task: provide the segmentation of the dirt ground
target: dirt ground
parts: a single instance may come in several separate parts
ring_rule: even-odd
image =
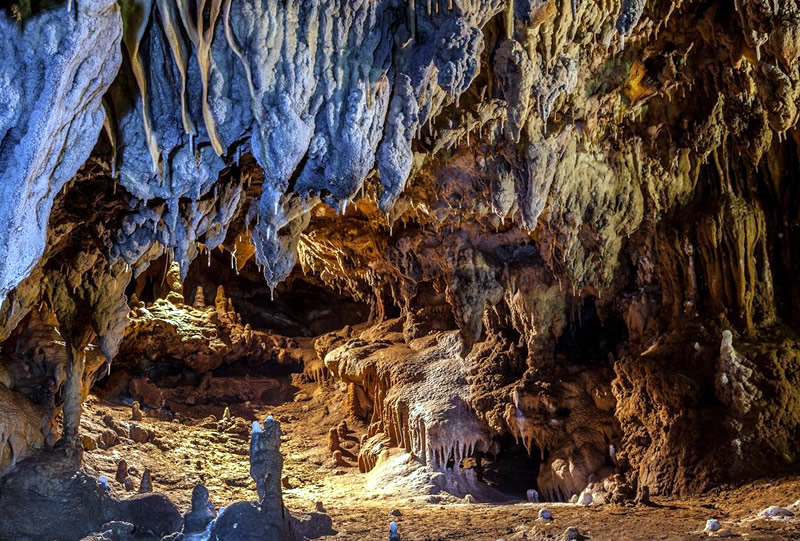
[[[120,432],[135,435],[138,441],[122,436],[109,448],[88,450],[83,457],[88,467],[109,478],[113,493],[123,498],[127,492],[114,478],[120,458],[127,461],[136,488],[145,467],[151,469],[154,490],[165,493],[183,510],[189,509],[191,490],[197,482],[206,485],[217,508],[240,500],[255,500],[254,485],[249,475],[249,432],[252,421],[272,415],[282,423],[286,506],[293,512],[313,512],[320,504],[332,519],[332,527],[318,539],[387,540],[389,521],[397,522],[403,541],[563,539],[564,531],[572,525],[591,540],[688,540],[709,538],[703,531],[707,519],[715,518],[735,536],[752,540],[800,539],[800,512],[796,518],[772,519],[758,518],[759,512],[772,505],[787,507],[800,499],[800,478],[766,479],[735,488],[719,489],[702,496],[683,499],[653,497],[652,507],[597,506],[588,508],[569,504],[537,504],[525,503],[495,504],[466,503],[447,497],[435,504],[418,495],[401,494],[385,495],[364,490],[367,475],[359,474],[355,458],[360,427],[350,424],[354,431],[342,444],[349,467],[336,466],[327,448],[327,432],[344,418],[342,389],[333,384],[319,386],[294,379],[295,400],[278,406],[231,405],[232,421],[222,421],[224,405],[219,406],[213,417],[207,415],[213,408],[202,408],[204,417],[188,417],[188,411],[171,419],[146,413],[141,421],[132,422],[130,405],[105,403],[92,396],[87,400],[82,432],[96,442],[113,426]],[[553,521],[535,520],[540,509],[545,507],[552,512]]]

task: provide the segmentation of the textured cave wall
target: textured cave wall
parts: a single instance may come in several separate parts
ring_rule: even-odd
[[[15,21],[0,11],[7,50],[0,77],[14,101],[1,118],[0,163],[5,174],[0,250],[22,256],[0,262],[0,331],[4,385],[54,415],[61,406],[55,398],[34,397],[7,350],[36,314],[55,314],[68,356],[38,361],[46,385],[84,390],[99,367],[75,370],[75,359],[91,343],[113,358],[127,325],[126,285],[156,260],[177,261],[180,279],[219,246],[231,253],[233,270],[260,274],[271,289],[293,272],[370,305],[371,331],[318,341],[317,369],[330,350],[358,357],[358,376],[346,375],[375,404],[392,392],[391,407],[364,407],[376,425],[372,435],[426,456],[395,409],[414,408],[401,370],[384,367],[369,345],[384,338],[415,363],[442,358],[471,367],[452,391],[484,451],[508,434],[551,454],[539,479],[556,499],[618,473],[659,493],[698,490],[716,483],[798,466],[793,442],[800,423],[796,395],[800,236],[797,103],[800,92],[800,11],[796,2],[623,2],[443,0],[421,3],[398,2],[128,1],[116,4],[86,1],[68,18],[60,5]],[[435,356],[412,354],[426,336],[457,329],[461,344],[441,346]],[[43,38],[31,62],[14,62],[22,44]],[[139,305],[129,337],[151,324]],[[103,92],[106,130],[98,142]],[[54,375],[59,362],[78,376]],[[21,439],[41,446],[46,435]],[[75,186],[56,196],[73,175]],[[442,433],[442,442],[467,441]]]
[[[100,101],[117,74],[121,60],[118,45],[121,38],[121,22],[119,9],[113,0],[92,0],[79,3],[75,16],[65,16],[62,10],[46,10],[22,23],[14,20],[4,11],[0,11],[0,31],[3,37],[0,47],[0,91],[4,97],[0,117],[0,170],[4,174],[0,189],[0,219],[5,224],[0,233],[0,251],[14,257],[4,257],[0,265],[0,302],[30,274],[44,252],[46,232],[54,199],[88,158],[105,119]]]

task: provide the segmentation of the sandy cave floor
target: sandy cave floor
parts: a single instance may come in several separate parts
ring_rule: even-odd
[[[347,458],[352,467],[337,467],[326,447],[327,431],[343,420],[343,391],[335,386],[301,383],[295,378],[295,400],[275,407],[231,405],[234,421],[223,426],[207,414],[216,410],[215,418],[221,418],[224,406],[197,408],[203,415],[191,418],[179,415],[177,420],[160,419],[145,412],[143,420],[135,424],[151,432],[152,440],[142,444],[123,437],[112,448],[87,451],[84,456],[85,465],[110,479],[113,493],[124,498],[125,489],[113,480],[119,459],[126,459],[137,488],[144,468],[151,468],[154,490],[166,493],[184,512],[190,507],[191,490],[197,482],[206,486],[217,509],[236,501],[255,499],[254,485],[249,475],[249,433],[251,422],[270,414],[282,422],[283,435],[284,474],[289,487],[284,489],[285,504],[292,512],[313,512],[319,501],[333,521],[332,530],[319,539],[386,540],[391,519],[398,523],[403,540],[471,540],[562,539],[565,528],[575,526],[592,540],[685,540],[709,538],[702,531],[708,518],[716,518],[737,537],[755,540],[800,539],[800,517],[789,519],[757,519],[758,513],[771,505],[788,506],[800,498],[800,478],[764,479],[741,487],[718,489],[700,497],[684,499],[653,497],[653,507],[628,507],[608,505],[588,508],[568,504],[546,503],[478,504],[444,497],[440,503],[430,504],[423,495],[369,493],[365,488],[368,476],[359,473],[355,458]],[[82,425],[83,433],[97,438],[110,421],[120,426],[130,426],[131,408],[124,404],[110,404],[90,395]],[[542,506],[552,510],[553,521],[536,521],[536,516]],[[362,427],[351,424],[354,433],[342,447],[355,446]]]

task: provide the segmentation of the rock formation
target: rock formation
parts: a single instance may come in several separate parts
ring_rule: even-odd
[[[191,510],[184,515],[183,534],[193,534],[203,532],[214,519],[217,515],[213,505],[209,500],[209,494],[207,489],[201,485],[196,485],[192,491]]]
[[[269,416],[262,425],[256,421],[253,423],[250,446],[250,474],[255,483],[258,496],[258,503],[242,502],[231,505],[217,519],[211,531],[211,539],[221,541],[266,541],[276,539],[291,541],[295,539],[289,514],[283,503],[281,484],[281,476],[283,465],[283,458],[280,452],[280,423]]]
[[[402,448],[433,471],[482,483],[503,468],[503,461],[524,449],[538,469],[523,481],[548,501],[642,493],[678,495],[781,471],[797,471],[800,367],[799,202],[800,5],[794,0],[563,2],[536,0],[326,1],[202,0],[20,2],[0,10],[0,304],[0,474],[14,476],[22,461],[54,447],[78,467],[82,402],[99,379],[106,396],[137,400],[144,411],[167,415],[184,406],[256,402],[282,395],[278,375],[303,371],[310,381],[348,385],[347,411],[370,426],[357,454],[360,470],[371,471],[387,448]],[[249,392],[224,380],[227,373],[264,376]],[[259,496],[272,494],[281,481],[258,472]],[[318,300],[295,307],[303,291]]]

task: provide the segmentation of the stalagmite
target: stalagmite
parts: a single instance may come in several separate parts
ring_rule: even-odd
[[[145,468],[144,472],[143,472],[140,484],[139,493],[148,493],[152,492],[152,487],[151,472],[149,468]]]
[[[330,427],[328,434],[328,448],[330,452],[334,452],[340,449],[340,445],[339,436],[335,427]]]
[[[85,352],[79,351],[69,342],[66,343],[67,361],[66,381],[64,387],[64,403],[62,415],[62,436],[61,441],[69,448],[75,448],[78,444],[78,433],[82,411],[84,366],[86,361]]]

